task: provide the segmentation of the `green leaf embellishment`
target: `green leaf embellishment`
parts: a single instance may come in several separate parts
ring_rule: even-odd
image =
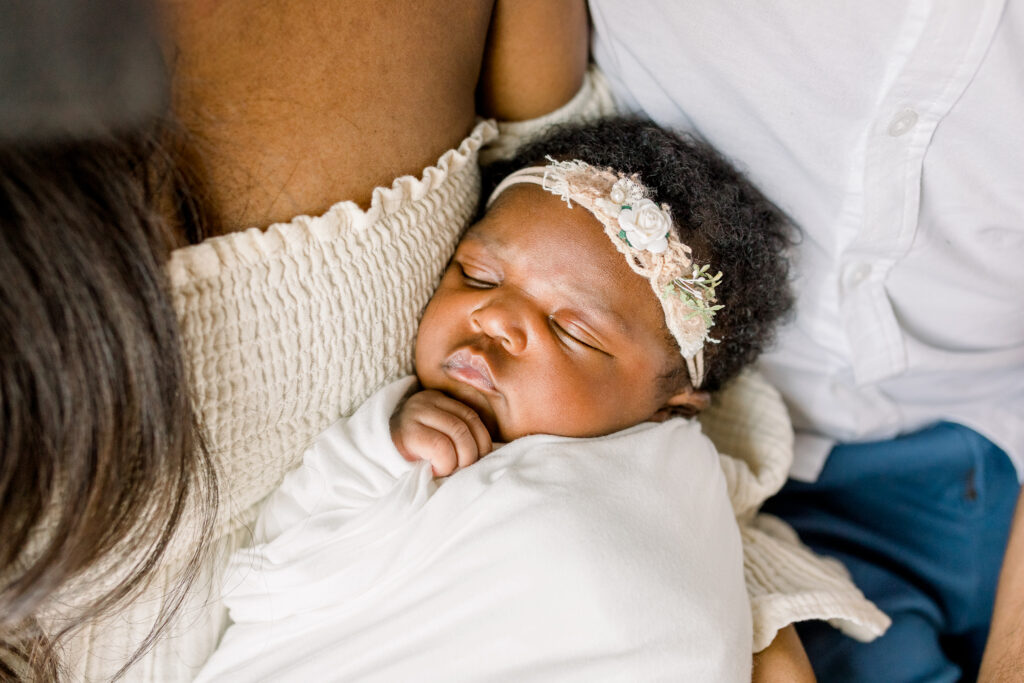
[[[633,246],[629,241],[626,233],[624,230],[620,230],[618,234],[618,237],[624,241],[627,245],[631,247]]]
[[[662,298],[673,296],[677,297],[687,305],[692,311],[684,320],[689,320],[695,317],[701,318],[707,330],[714,326],[714,314],[725,306],[719,304],[711,305],[716,299],[716,287],[721,283],[722,275],[721,270],[713,275],[708,274],[709,265],[698,268],[694,266],[691,275],[687,277],[678,277],[664,286],[662,292]],[[711,338],[706,331],[704,341],[714,343],[721,341]]]

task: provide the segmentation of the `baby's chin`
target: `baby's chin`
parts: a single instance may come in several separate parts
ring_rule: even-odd
[[[506,443],[531,435],[543,434],[571,438],[583,439],[604,437],[629,428],[647,420],[643,420],[632,424],[590,424],[586,426],[564,423],[555,428],[539,426],[531,429],[529,425],[501,425],[497,433],[491,431],[492,440],[500,441]]]

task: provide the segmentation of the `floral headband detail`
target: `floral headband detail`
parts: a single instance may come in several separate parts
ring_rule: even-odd
[[[704,344],[719,342],[708,335],[716,313],[724,306],[716,304],[715,288],[721,283],[722,273],[709,274],[709,265],[699,266],[693,262],[691,249],[676,237],[668,205],[655,203],[637,175],[627,176],[609,169],[599,169],[579,160],[559,162],[547,156],[550,165],[524,168],[511,173],[496,187],[487,202],[488,209],[502,192],[513,185],[523,183],[535,184],[563,199],[571,209],[573,200],[586,209],[602,223],[606,234],[634,271],[648,280],[663,309],[667,326],[678,344],[686,364],[692,386],[699,389],[704,379]]]

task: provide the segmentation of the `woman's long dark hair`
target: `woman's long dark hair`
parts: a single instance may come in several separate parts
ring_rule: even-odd
[[[183,226],[196,226],[194,204],[177,200],[188,195],[172,154],[167,125],[156,122],[92,140],[0,145],[0,678],[53,679],[59,675],[59,642],[86,621],[106,613],[140,591],[163,559],[172,540],[191,549],[157,623],[135,658],[147,648],[181,602],[202,560],[199,540],[212,528],[217,498],[215,475],[195,420],[175,316],[161,269]],[[96,585],[107,586],[68,613],[66,602],[55,633],[45,618],[55,598],[88,594]],[[99,567],[113,572],[115,585],[95,583]],[[195,542],[178,538],[184,527]]]

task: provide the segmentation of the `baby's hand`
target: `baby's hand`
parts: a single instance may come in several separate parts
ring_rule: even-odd
[[[470,407],[435,390],[424,390],[412,395],[390,419],[390,431],[393,442],[401,455],[408,461],[425,460],[430,462],[435,476],[448,476],[458,469],[472,464],[491,451],[492,443],[488,432],[478,414]]]

